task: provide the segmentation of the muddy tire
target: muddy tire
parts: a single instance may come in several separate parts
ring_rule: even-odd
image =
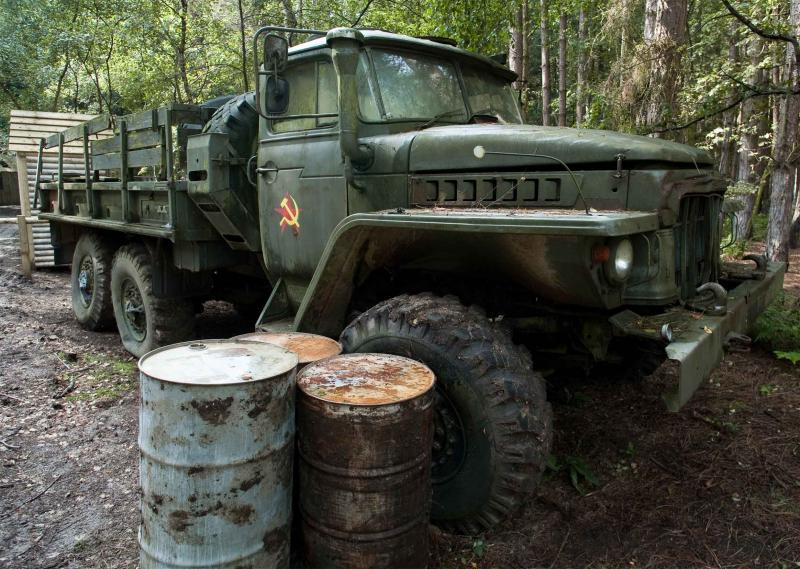
[[[530,356],[526,349],[514,345],[507,333],[492,323],[479,308],[463,306],[455,297],[439,297],[426,293],[417,295],[402,295],[383,302],[363,313],[342,332],[341,341],[346,352],[380,352],[407,356],[427,364],[435,373],[437,380],[437,400],[432,471],[433,493],[431,517],[434,523],[446,530],[474,535],[497,524],[510,516],[534,493],[546,463],[552,439],[552,417],[542,376],[532,370]]]
[[[194,332],[194,306],[190,299],[172,298],[167,299],[155,297],[152,292],[153,272],[153,265],[151,257],[146,248],[139,244],[128,244],[119,249],[114,257],[111,273],[111,289],[114,315],[124,348],[135,356],[139,357],[158,347],[191,339]]]
[[[81,235],[74,250],[71,272],[71,303],[77,321],[86,329],[95,331],[108,328],[113,324],[114,316],[111,295],[111,271],[113,255],[113,248],[96,233],[88,232]]]

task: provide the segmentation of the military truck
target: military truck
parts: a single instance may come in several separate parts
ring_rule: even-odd
[[[269,26],[254,36],[256,91],[198,106],[178,104],[125,116],[104,115],[42,141],[43,147],[63,149],[65,142],[83,140],[85,170],[36,181],[44,218],[50,220],[56,261],[72,263],[72,304],[77,320],[91,331],[115,324],[126,349],[138,356],[160,345],[192,338],[195,312],[208,299],[230,300],[261,328],[306,331],[340,338],[347,351],[398,353],[426,362],[438,377],[438,396],[434,446],[432,518],[445,529],[474,534],[505,519],[534,491],[549,453],[553,425],[543,372],[554,386],[563,375],[623,362],[626,371],[651,372],[660,362],[673,386],[664,395],[668,408],[678,410],[719,362],[727,345],[742,341],[753,320],[782,286],[784,265],[756,257],[734,266],[720,262],[724,185],[706,151],[662,140],[600,131],[524,125],[512,82],[516,75],[495,60],[462,50],[448,42],[363,29],[306,30]],[[312,38],[290,48],[284,34]]]

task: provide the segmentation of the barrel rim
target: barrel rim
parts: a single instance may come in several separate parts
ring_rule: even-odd
[[[137,365],[140,374],[154,380],[177,385],[186,385],[201,388],[211,388],[223,386],[256,384],[263,381],[267,381],[283,375],[297,369],[299,359],[296,353],[274,344],[238,339],[201,339],[182,342],[160,347],[145,354],[138,360]],[[209,344],[238,343],[259,346],[269,346],[284,353],[294,360],[294,364],[284,369],[279,368],[274,374],[264,377],[249,379],[241,379],[215,383],[199,383],[162,377],[145,371],[141,368],[146,360],[164,351],[196,344]]]
[[[272,344],[286,349],[290,349],[286,346],[266,340],[254,339],[259,335],[282,336],[299,336],[319,339],[324,340],[333,348],[334,346],[338,348],[337,352],[315,359],[309,359],[303,358],[299,352],[294,352],[298,355],[299,365],[303,366],[321,361],[328,358],[342,355],[343,347],[341,343],[334,339],[323,335],[304,332],[289,331],[287,332],[273,332],[262,330],[254,331],[238,335],[231,338],[233,340],[251,341],[255,342]]]
[[[334,405],[368,408],[387,407],[417,400],[428,394],[436,387],[436,377],[432,370],[424,363],[401,355],[372,352],[364,353],[345,353],[312,363],[308,365],[298,372],[296,383],[298,391],[311,399]],[[310,393],[305,389],[301,382],[303,377],[312,373],[315,367],[328,364],[339,358],[346,359],[366,356],[377,356],[405,361],[424,368],[429,372],[430,382],[427,388],[405,398],[376,403],[366,402],[362,403],[336,400]]]

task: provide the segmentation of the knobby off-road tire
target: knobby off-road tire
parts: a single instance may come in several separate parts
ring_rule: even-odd
[[[432,520],[443,529],[473,535],[506,519],[534,493],[546,463],[552,439],[552,417],[542,376],[532,370],[530,356],[526,349],[514,345],[507,333],[492,323],[479,308],[463,306],[455,297],[439,297],[426,293],[417,295],[402,295],[383,302],[360,315],[342,332],[341,341],[346,352],[381,352],[407,356],[427,364],[435,372],[437,383],[437,401],[432,474],[433,481]]]
[[[121,339],[125,349],[135,356],[139,357],[158,347],[191,339],[194,331],[194,308],[191,300],[179,298],[158,298],[153,295],[152,286],[154,269],[151,257],[146,248],[139,244],[128,244],[119,249],[114,257],[111,273],[111,289],[114,314]]]
[[[203,129],[203,133],[212,132],[225,133],[229,135],[229,141],[240,157],[246,160],[256,152],[257,146],[259,117],[255,105],[255,95],[252,91],[233,97],[217,109]]]
[[[95,331],[110,327],[114,319],[111,295],[111,271],[113,255],[113,248],[96,233],[88,232],[81,235],[74,250],[71,272],[71,300],[73,311],[78,322],[86,329]]]

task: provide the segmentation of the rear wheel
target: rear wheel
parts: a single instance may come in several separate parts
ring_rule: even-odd
[[[73,311],[78,322],[85,328],[89,330],[98,330],[110,326],[114,317],[111,296],[111,270],[113,254],[113,249],[96,233],[87,232],[80,236],[74,250],[71,273],[71,300]]]
[[[475,534],[497,524],[508,517],[534,493],[547,459],[552,437],[552,419],[542,376],[533,371],[528,350],[514,345],[507,333],[495,325],[477,308],[464,306],[454,297],[439,297],[427,293],[418,295],[402,295],[381,303],[362,314],[343,331],[341,341],[346,352],[383,352],[411,357],[428,365],[437,377],[437,396],[432,473],[433,493],[431,517],[436,524],[447,530]]]
[[[129,244],[119,249],[114,257],[111,273],[111,289],[114,315],[122,342],[126,350],[138,357],[158,347],[190,339],[194,331],[194,306],[190,299],[176,298],[167,299],[155,297],[152,290],[153,274],[154,269],[151,257],[146,248],[139,244]]]

